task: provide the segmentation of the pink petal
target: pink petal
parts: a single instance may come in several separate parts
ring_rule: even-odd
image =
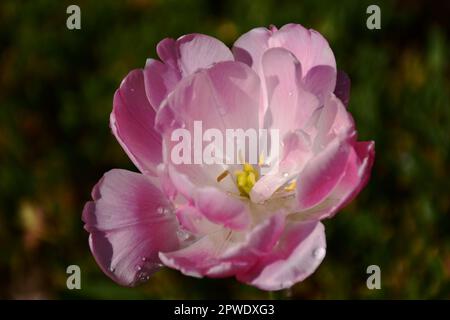
[[[165,64],[153,59],[148,59],[146,65],[144,69],[144,75],[146,94],[148,99],[150,103],[157,112],[160,104],[168,95],[175,87],[177,83],[181,80],[181,76],[179,72]]]
[[[349,202],[353,200],[366,184],[369,178],[374,159],[374,144],[373,140],[368,142],[356,142],[350,152],[345,171],[345,173],[332,191],[324,200],[308,210],[298,213],[293,216],[294,219],[303,220],[315,220],[327,218],[334,216],[340,209],[346,206]]]
[[[336,69],[330,66],[324,65],[320,65],[314,67],[309,70],[304,79],[304,86],[306,90],[312,93],[319,99],[320,105],[323,105],[324,101],[328,94],[333,92],[336,86]]]
[[[162,161],[161,136],[154,129],[155,112],[148,100],[146,96],[144,84],[144,78],[142,70],[135,70],[130,72],[122,82],[121,86],[114,95],[113,108],[110,118],[110,125],[113,133],[124,150],[139,170],[143,173],[152,175],[156,175],[156,166]]]
[[[170,161],[175,169],[174,175],[178,173],[187,177],[179,176],[174,183],[186,197],[192,198],[190,184],[183,186],[182,180],[190,181],[193,186],[208,186],[217,185],[216,179],[225,169],[226,155],[218,156],[222,163],[206,164],[202,158],[204,143],[197,148],[200,152],[200,161],[196,162],[195,147],[192,143],[190,158],[192,164],[181,164],[173,163],[171,153],[178,141],[172,141],[171,135],[175,129],[183,128],[188,131],[193,141],[196,137],[195,124],[200,120],[203,133],[210,129],[218,129],[224,138],[227,129],[241,129],[245,131],[250,128],[258,130],[259,90],[260,86],[258,77],[251,69],[242,63],[234,62],[221,62],[209,69],[201,71],[181,81],[169,97],[164,101],[156,117],[156,127],[164,136],[165,148],[168,156],[167,161]],[[220,183],[221,190],[230,191],[237,189],[229,177]],[[219,152],[226,146],[224,140]],[[235,150],[234,154],[236,159],[239,150]]]
[[[241,61],[252,67],[257,73],[261,75],[261,62],[264,52],[270,48],[284,48],[290,51],[302,65],[302,78],[307,76],[308,72],[313,68],[317,66],[329,66],[336,71],[336,64],[334,55],[325,38],[314,30],[306,30],[303,26],[296,24],[288,24],[277,30],[275,27],[270,30],[263,28],[259,28],[253,29],[240,37],[235,43],[233,47],[233,52],[237,61]]]
[[[194,73],[200,69],[207,68],[211,66],[215,63],[226,61],[233,61],[234,58],[230,50],[220,41],[210,36],[199,34],[189,34],[181,37],[175,41],[171,39],[165,39],[158,44],[157,48],[158,54],[163,61],[164,62],[173,68],[179,71],[183,77],[187,76]]]
[[[187,130],[194,131],[194,121],[203,121],[203,132],[210,128],[217,128],[225,133],[225,129],[241,128],[245,130],[249,128],[258,129],[258,123],[259,93],[260,83],[258,77],[250,68],[243,64],[235,62],[221,62],[208,69],[204,70],[182,80],[177,87],[164,103],[158,113],[156,121],[158,130],[163,133],[171,133],[173,129],[183,126]],[[242,117],[243,111],[247,116]]]
[[[356,142],[354,146],[354,151],[349,158],[345,174],[337,186],[335,190],[333,190],[332,197],[340,200],[336,209],[332,211],[336,212],[351,202],[367,183],[369,179],[374,160],[375,152],[375,143],[372,141],[365,141],[363,142]]]
[[[225,227],[236,230],[242,230],[247,228],[251,222],[249,209],[242,201],[232,197],[214,187],[204,187],[197,190],[195,200],[195,206],[208,220],[214,223],[222,225]]]
[[[240,266],[227,262],[223,262],[218,259],[218,255],[227,245],[226,234],[222,233],[215,233],[211,235],[203,237],[199,240],[187,247],[176,251],[170,252],[160,253],[159,256],[164,265],[180,271],[184,274],[189,276],[198,277],[208,276],[215,277],[225,277],[233,275]]]
[[[261,28],[255,28],[244,34],[238,38],[234,44],[232,49],[234,56],[236,60],[244,63],[253,68],[257,73],[261,75],[261,60],[264,53],[269,47],[268,41],[272,34],[272,33],[269,29],[259,27]]]
[[[222,227],[207,220],[201,212],[194,206],[187,204],[189,205],[183,205],[178,208],[176,212],[177,219],[182,227],[196,236],[200,235],[201,236],[207,235],[208,233],[215,232],[219,231]]]
[[[178,66],[179,52],[178,54],[177,41],[171,38],[165,38],[159,42],[156,49],[158,55],[163,62],[175,70],[179,71]]]
[[[277,246],[254,266],[249,270],[237,275],[238,280],[255,286],[264,290],[278,290],[288,288],[296,283],[305,279],[315,271],[322,261],[326,252],[326,243],[324,229],[323,225],[319,222],[307,222],[288,225]]]
[[[328,196],[344,174],[351,147],[347,140],[337,136],[333,141],[326,146],[316,157],[310,159],[308,163],[297,179],[297,189],[296,193],[298,204],[298,210],[304,210],[310,208],[319,203]]]
[[[254,227],[252,231],[248,233],[243,241],[238,245],[231,247],[222,254],[222,259],[226,261],[233,261],[241,264],[245,261],[250,265],[257,261],[260,257],[269,253],[276,244],[280,237],[284,229],[285,221],[284,213],[280,212],[274,214],[255,227]]]
[[[250,195],[251,200],[257,204],[270,198],[275,191],[295,177],[303,168],[311,156],[309,136],[302,132],[299,131],[286,134],[283,140],[283,146],[282,155],[279,164],[273,169],[258,180],[252,189]]]
[[[185,248],[172,252],[160,253],[161,260],[167,266],[178,270],[187,275],[198,277],[208,276],[209,277],[223,277],[232,276],[247,270],[252,266],[263,256],[270,252],[278,240],[284,228],[284,219],[282,214],[276,214],[258,225],[247,235],[243,241],[232,241],[233,233],[225,230],[221,232],[217,231],[212,232],[191,245]]]
[[[272,128],[279,129],[281,139],[289,131],[294,131],[297,129],[302,128],[315,109],[319,108],[319,102],[314,95],[304,90],[301,85],[301,65],[293,55],[285,49],[281,48],[273,48],[265,52],[262,63],[265,81],[267,87],[268,101],[269,107],[266,114],[265,126]]]
[[[87,202],[82,214],[85,228],[90,234],[89,241],[91,250],[98,264],[106,274],[121,285],[132,286],[146,280],[148,276],[159,269],[160,263],[158,252],[174,250],[178,247],[178,240],[176,234],[178,226],[174,215],[170,213],[170,205],[160,190],[151,183],[148,177],[128,171],[115,169],[107,172],[94,188],[92,195],[94,201]]]
[[[340,70],[337,73],[336,86],[334,92],[334,93],[342,102],[345,106],[348,106],[350,95],[351,81],[348,75],[344,72]]]
[[[317,134],[314,143],[314,148],[316,152],[325,146],[337,136],[345,132],[353,132],[355,127],[353,119],[350,113],[346,109],[340,100],[333,94],[329,94],[325,99],[325,104],[319,116],[316,124]]]
[[[336,62],[332,51],[326,39],[317,31],[310,29],[309,30],[298,24],[287,24],[274,33],[269,42],[270,47],[281,47],[285,48],[293,53],[302,65],[303,77],[307,75],[311,69],[317,66],[329,66],[336,70]]]

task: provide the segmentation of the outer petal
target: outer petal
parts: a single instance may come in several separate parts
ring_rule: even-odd
[[[335,90],[336,82],[336,69],[330,66],[326,65],[320,65],[312,68],[310,70],[307,74],[304,79],[304,85],[305,89],[314,94],[319,100],[322,106],[327,95]]]
[[[375,151],[373,141],[367,142],[356,142],[350,153],[344,174],[336,186],[326,199],[317,205],[305,211],[294,214],[292,217],[297,220],[314,220],[327,218],[333,216],[342,208],[346,206],[349,202],[353,200],[366,184],[370,176],[371,169],[373,165]]]
[[[336,86],[334,92],[334,93],[342,102],[345,106],[348,106],[350,95],[351,81],[348,75],[344,72],[340,70],[337,73]]]
[[[162,60],[173,68],[179,71],[184,78],[200,69],[209,67],[215,63],[231,60],[234,60],[232,53],[221,41],[209,36],[201,34],[190,34],[180,37],[175,41],[172,39],[165,39],[160,42],[157,47],[158,54]]]
[[[162,160],[161,136],[154,129],[155,112],[147,98],[144,86],[144,78],[142,70],[135,70],[130,72],[122,82],[121,86],[114,95],[113,110],[110,116],[110,125],[113,133],[124,150],[140,171],[145,174],[156,175],[156,167]]]
[[[302,223],[292,224],[287,227],[278,244],[272,251],[262,259],[251,269],[237,276],[238,280],[255,286],[264,290],[278,290],[288,288],[298,282],[303,280],[315,271],[322,261],[326,252],[326,243],[324,229],[323,225],[319,222]]]
[[[265,28],[259,27],[261,28],[255,28],[244,34],[237,39],[233,46],[232,50],[236,61],[240,61],[246,64],[251,67],[261,76],[261,64],[262,56],[269,47],[269,40],[273,33],[272,31]]]
[[[346,109],[340,100],[333,94],[329,94],[325,99],[325,104],[320,113],[314,127],[312,135],[315,135],[314,144],[313,148],[317,153],[321,150],[331,141],[337,136],[346,132],[351,134],[355,129],[354,122],[352,116]]]
[[[242,61],[250,66],[259,73],[262,56],[267,49],[279,47],[284,48],[292,52],[301,63],[303,68],[303,76],[306,76],[310,69],[320,65],[329,66],[336,69],[336,63],[333,53],[326,40],[315,30],[309,30],[298,24],[288,24],[277,30],[273,28],[269,30],[265,28],[255,28],[240,37],[235,43],[233,47],[233,52],[237,61]]]
[[[265,51],[271,48],[284,48],[291,52],[302,65],[302,71],[300,79],[303,79],[307,89],[313,89],[314,93],[318,95],[320,102],[323,102],[323,97],[328,93],[334,90],[336,82],[336,62],[333,53],[326,40],[315,30],[309,30],[298,24],[287,24],[280,29],[272,28],[270,30],[263,28],[259,28],[253,29],[239,38],[234,45],[233,52],[237,61],[241,61],[251,66],[262,78],[262,68],[261,64],[263,57]]]
[[[169,94],[175,87],[177,83],[181,80],[181,76],[179,72],[171,67],[156,60],[152,59],[148,59],[146,65],[144,69],[144,74],[145,86],[147,97],[150,103],[157,112],[160,104]]]
[[[282,47],[287,49],[293,53],[301,63],[304,77],[308,74],[311,69],[317,66],[329,66],[336,70],[336,63],[333,52],[325,38],[317,31],[310,29],[309,30],[298,24],[287,24],[278,30],[269,41],[271,47]]]
[[[345,169],[350,152],[351,146],[346,138],[336,137],[332,142],[328,144],[326,148],[315,157],[311,159],[297,179],[297,190],[296,195],[298,203],[298,210],[304,210],[310,208],[319,203],[327,197],[340,180],[345,173]]]
[[[124,170],[115,169],[106,173],[93,190],[92,195],[94,200],[86,204],[83,213],[84,228],[90,233],[89,242],[91,250],[98,264],[106,274],[121,285],[132,286],[147,279],[149,275],[159,269],[160,263],[158,252],[174,250],[178,247],[178,240],[176,234],[178,226],[174,215],[170,213],[170,206],[161,191],[150,182],[149,178],[143,175]]]

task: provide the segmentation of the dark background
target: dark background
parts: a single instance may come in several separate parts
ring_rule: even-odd
[[[450,183],[448,178],[450,141],[449,6],[446,1],[290,1],[272,0],[186,1],[140,0],[118,1],[4,1],[0,2],[0,298],[313,298],[385,298],[389,299],[434,298],[450,298]],[[338,68],[345,70],[353,81],[349,108],[355,119],[361,140],[376,140],[376,157],[371,180],[359,197],[332,220],[326,220],[328,250],[327,257],[314,275],[287,291],[268,293],[239,283],[233,279],[218,280],[189,278],[169,268],[155,274],[147,284],[132,289],[119,287],[101,272],[90,253],[80,217],[83,205],[90,197],[91,188],[105,171],[114,168],[126,168],[136,171],[110,132],[108,122],[114,92],[129,70],[143,67],[146,57],[156,57],[155,46],[163,38],[198,32],[215,36],[231,46],[238,36],[254,27],[274,24],[279,27],[291,21],[319,31],[328,39],[336,57]],[[66,267],[72,264],[80,265],[82,272],[82,291],[66,289]],[[81,30],[66,29],[66,7],[74,3],[81,7]],[[368,290],[366,268],[372,264],[381,266],[382,290]],[[372,3],[381,7],[381,30],[368,30],[366,9]]]

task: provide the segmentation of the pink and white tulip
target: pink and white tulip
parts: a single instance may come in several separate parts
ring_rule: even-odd
[[[94,188],[91,201],[85,205],[83,216],[91,250],[101,269],[115,281],[123,285],[132,286],[148,279],[151,274],[163,266],[176,269],[187,275],[198,277],[235,277],[240,281],[265,290],[277,290],[287,288],[311,275],[321,263],[326,253],[325,231],[321,220],[333,216],[356,196],[368,181],[374,158],[374,142],[357,142],[354,122],[346,107],[349,99],[350,82],[345,74],[337,71],[335,58],[327,42],[319,33],[296,24],[289,24],[280,28],[256,28],[241,36],[230,50],[216,38],[198,34],[187,35],[175,40],[166,38],[158,44],[157,51],[161,61],[149,59],[144,69],[130,71],[115,94],[110,123],[113,133],[140,173],[116,169],[107,172]],[[278,168],[262,175],[259,166],[215,164],[173,164],[169,156],[171,146],[170,133],[180,126],[191,132],[195,121],[202,121],[204,128],[276,129],[280,132],[280,157],[276,158]],[[239,175],[254,179],[243,189],[239,183]]]

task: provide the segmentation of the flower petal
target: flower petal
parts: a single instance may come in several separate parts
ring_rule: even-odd
[[[260,75],[262,75],[261,68],[261,64],[262,56],[269,47],[268,41],[272,34],[272,31],[265,28],[260,27],[253,29],[239,37],[234,44],[232,50],[236,61],[240,61],[246,64],[251,67]]]
[[[326,39],[317,31],[310,29],[309,30],[298,24],[287,24],[274,33],[269,42],[270,47],[282,47],[292,52],[300,62],[302,65],[303,78],[307,75],[311,69],[317,66],[329,66],[336,70],[336,62],[332,51]]]
[[[228,161],[228,155],[222,153],[226,145],[226,130],[239,129],[244,133],[248,129],[253,129],[257,134],[258,124],[259,92],[260,84],[257,75],[246,65],[236,62],[221,62],[206,70],[201,71],[181,81],[169,97],[164,101],[156,117],[156,127],[164,135],[164,149],[167,156],[166,160],[172,164],[176,172],[185,175],[194,186],[210,186],[217,185],[217,177],[228,168],[227,163],[236,164],[239,150],[231,150],[230,157],[234,156],[234,161]],[[176,129],[182,130],[191,138],[187,150],[189,163],[176,163],[172,154],[176,146],[182,142],[172,138]],[[203,142],[203,134],[210,129],[218,132],[218,136],[211,142],[215,147],[217,162],[209,163],[203,159],[206,143]],[[218,184],[223,191],[233,191],[237,190],[235,185],[231,178],[226,178]],[[185,195],[193,197],[188,195],[188,190],[193,188],[186,188],[174,181],[174,183],[183,189]],[[245,139],[245,133],[241,136]]]
[[[315,271],[322,261],[326,252],[326,242],[324,228],[319,221],[291,224],[287,226],[277,246],[254,266],[249,270],[237,275],[238,280],[255,286],[264,290],[278,290],[288,288],[298,282],[303,280]]]
[[[284,229],[285,217],[282,212],[277,212],[252,229],[251,232],[247,233],[245,239],[238,245],[231,247],[224,252],[221,258],[227,261],[233,261],[241,264],[245,261],[250,265],[262,256],[270,252],[279,239]]]
[[[194,243],[182,249],[171,252],[161,252],[159,256],[164,265],[180,271],[186,275],[196,277],[202,277],[208,275],[218,277],[224,277],[233,275],[235,266],[228,262],[222,262],[218,259],[218,255],[229,243],[229,234],[224,231],[214,233],[208,236],[204,236]]]
[[[322,201],[315,206],[305,211],[293,214],[290,218],[297,220],[315,220],[327,218],[334,216],[340,209],[346,206],[349,202],[353,200],[366,184],[369,178],[374,159],[374,141],[369,141],[367,142],[356,142],[350,152],[345,171],[345,173],[329,195]]]
[[[213,278],[232,276],[244,272],[254,265],[260,257],[270,252],[278,240],[284,228],[284,214],[276,214],[257,226],[242,239],[234,240],[235,233],[227,229],[217,230],[199,239],[198,241],[187,247],[173,252],[160,253],[160,258],[166,266],[176,269],[187,275],[198,277],[208,276]]]
[[[312,114],[319,106],[319,100],[312,94],[303,89],[301,83],[301,66],[297,59],[288,51],[282,48],[273,48],[266,51],[263,57],[262,63],[268,98],[268,107],[264,126],[267,127],[280,130],[279,134],[282,139],[288,131],[294,131],[303,127]]]
[[[233,52],[237,61],[243,62],[250,66],[261,76],[261,62],[264,52],[271,48],[283,48],[290,51],[302,65],[302,78],[306,77],[310,70],[317,66],[329,66],[336,71],[336,63],[334,55],[325,38],[316,31],[311,29],[309,30],[298,24],[288,24],[277,30],[275,27],[270,30],[263,28],[256,28],[251,30],[240,37],[235,43],[233,47]]]
[[[319,203],[328,196],[344,174],[351,147],[346,138],[336,137],[333,141],[326,146],[317,156],[310,159],[308,163],[300,174],[297,180],[297,184],[296,195],[298,203],[298,210],[304,210],[310,208]]]
[[[242,201],[232,197],[214,187],[204,187],[196,190],[195,204],[196,208],[210,221],[228,228],[236,230],[242,230],[247,228],[251,222],[250,217],[250,213],[247,206]]]
[[[83,220],[85,224],[85,229],[90,233],[89,242],[91,250],[101,269],[110,277],[121,285],[132,286],[146,280],[149,275],[159,269],[160,261],[157,254],[161,251],[169,251],[177,249],[178,241],[176,234],[178,226],[174,215],[170,213],[170,205],[159,189],[146,176],[128,171],[115,169],[107,172],[94,188],[92,195],[94,201],[86,203],[83,213]]]
[[[305,133],[301,131],[287,133],[283,141],[283,147],[281,159],[276,161],[280,162],[270,171],[259,179],[251,190],[250,195],[251,200],[256,203],[260,203],[270,198],[275,191],[294,178],[303,168],[312,155],[310,151],[310,143],[309,136]]]
[[[143,173],[156,176],[156,167],[162,160],[161,135],[154,130],[155,111],[150,104],[146,95],[144,83],[144,78],[142,70],[134,70],[129,73],[122,82],[121,86],[114,95],[113,110],[110,116],[110,125],[113,133],[124,150],[139,170]]]
[[[180,72],[183,77],[187,76],[194,73],[200,69],[207,68],[211,66],[215,63],[232,60],[233,62],[234,58],[228,47],[220,41],[212,37],[201,34],[190,34],[180,37],[175,41],[172,39],[165,39],[158,44],[157,49],[158,54],[163,61],[164,62]]]
[[[336,86],[334,92],[334,93],[342,102],[345,106],[348,106],[350,95],[351,81],[348,75],[344,72],[340,70],[337,73]]]
[[[153,108],[157,111],[161,102],[162,102],[175,87],[177,83],[181,80],[181,76],[178,71],[165,64],[153,59],[148,59],[146,65],[144,69],[144,75],[146,94],[149,101]]]
[[[335,90],[336,84],[336,69],[330,66],[326,65],[321,65],[311,68],[306,75],[303,80],[305,89],[313,94],[317,97],[319,101],[319,105],[323,105],[326,97]]]

